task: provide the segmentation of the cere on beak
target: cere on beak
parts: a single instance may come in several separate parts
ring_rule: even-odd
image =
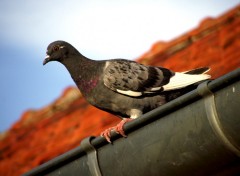
[[[50,60],[50,56],[48,55],[47,54],[43,62],[43,65],[47,64]]]

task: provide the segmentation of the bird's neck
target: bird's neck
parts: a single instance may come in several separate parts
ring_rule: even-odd
[[[80,77],[78,76],[83,76],[85,77],[91,74],[89,74],[88,73],[96,63],[98,61],[91,60],[80,54],[76,55],[78,56],[73,55],[68,58],[64,59],[64,61],[62,61],[62,63],[67,69],[71,75],[74,80],[78,78]]]
[[[71,75],[72,78],[83,94],[84,93],[89,93],[97,84],[99,80],[99,74],[98,74],[101,70],[101,63],[102,62],[89,59],[84,56],[80,54],[79,55],[74,57],[74,56],[70,59],[65,59],[65,61],[63,63],[68,70]]]

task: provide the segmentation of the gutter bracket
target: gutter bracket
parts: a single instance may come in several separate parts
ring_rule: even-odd
[[[82,140],[81,145],[80,145],[85,152],[86,152],[87,156],[87,162],[89,169],[90,172],[92,176],[102,176],[98,162],[97,151],[91,143],[91,140],[95,138],[96,137],[90,136],[92,137],[88,137]]]
[[[217,137],[225,147],[239,157],[240,157],[240,150],[238,146],[234,145],[234,142],[230,140],[230,139],[227,134],[226,130],[224,130],[224,128],[221,124],[217,111],[214,94],[210,89],[209,90],[208,83],[212,81],[205,81],[198,86],[197,89],[198,94],[203,97],[204,101],[205,109],[208,120],[214,132]]]

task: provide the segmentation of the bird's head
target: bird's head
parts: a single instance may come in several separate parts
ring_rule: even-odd
[[[66,42],[62,41],[56,41],[51,43],[50,43],[47,48],[46,55],[45,60],[44,58],[43,65],[44,65],[51,61],[57,61],[61,62],[68,57],[68,55],[72,53],[77,52],[75,48],[73,46]]]

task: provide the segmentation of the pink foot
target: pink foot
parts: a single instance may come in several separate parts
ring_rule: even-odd
[[[119,122],[116,126],[112,127],[109,128],[102,132],[101,135],[103,138],[104,136],[106,140],[110,143],[111,143],[111,138],[110,140],[111,136],[111,131],[114,131],[119,134],[123,136],[123,137],[127,137],[127,136],[124,131],[123,128],[124,124],[128,122],[134,120],[130,118],[125,118]]]

